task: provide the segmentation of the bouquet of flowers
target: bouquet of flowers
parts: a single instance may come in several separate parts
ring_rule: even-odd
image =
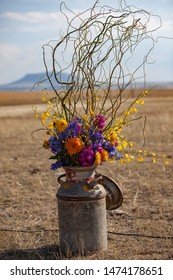
[[[34,108],[36,118],[40,119],[47,136],[44,140],[43,147],[54,153],[50,158],[56,161],[50,166],[53,170],[65,166],[96,166],[108,160],[112,162],[116,160],[129,162],[134,158],[133,154],[127,152],[127,148],[131,149],[133,145],[132,141],[128,141],[121,133],[122,129],[134,121],[144,117],[144,128],[145,126],[145,117],[137,115],[138,111],[134,105],[145,103],[141,98],[151,91],[145,89],[145,65],[155,42],[153,34],[161,25],[160,19],[158,16],[158,24],[151,29],[150,20],[152,18],[151,14],[141,9],[137,10],[135,7],[126,5],[125,1],[121,0],[119,9],[112,8],[107,6],[99,7],[99,1],[97,0],[92,8],[77,14],[67,8],[64,2],[60,5],[60,9],[67,19],[67,30],[65,35],[61,36],[58,42],[54,40],[43,46],[43,59],[46,71],[46,75],[54,93],[53,97],[47,101],[47,109],[40,117]],[[131,96],[130,93],[137,79],[141,78],[141,73],[143,73],[144,83],[144,89],[142,89],[138,96]],[[151,46],[147,52],[137,65],[136,61],[139,61],[139,51],[142,58],[142,53],[139,47],[144,40],[151,41]],[[51,50],[52,64],[47,63],[47,49]],[[64,81],[63,74],[69,72],[68,78]],[[142,161],[143,159],[140,153],[138,160]]]
[[[44,147],[51,150],[51,152],[55,154],[50,158],[57,161],[50,166],[54,170],[63,166],[85,166],[85,167],[94,165],[96,166],[110,159],[111,161],[120,159],[121,156],[117,148],[118,145],[116,132],[111,131],[104,133],[105,122],[106,118],[101,115],[97,115],[93,116],[92,121],[88,122],[86,114],[83,118],[74,118],[71,122],[67,123],[66,119],[59,119],[53,123],[53,133],[47,141],[47,138],[44,142]]]

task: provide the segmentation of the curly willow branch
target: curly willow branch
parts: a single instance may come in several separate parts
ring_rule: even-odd
[[[67,23],[66,34],[60,37],[59,41],[51,41],[47,44],[43,46],[43,58],[47,77],[56,96],[56,102],[55,109],[61,111],[69,122],[74,116],[79,117],[83,114],[87,114],[89,118],[92,118],[94,113],[107,115],[107,121],[106,130],[115,124],[117,116],[121,114],[121,106],[129,97],[126,89],[135,87],[136,81],[142,78],[145,89],[146,81],[146,72],[145,67],[149,60],[151,51],[157,41],[154,37],[154,32],[161,27],[161,20],[159,16],[155,16],[144,10],[126,4],[125,0],[120,0],[118,9],[108,6],[99,6],[99,1],[96,1],[93,7],[77,14],[71,11],[63,1],[60,6],[60,11],[64,16]],[[48,68],[46,53],[47,48],[51,49],[51,64]],[[156,26],[151,28],[153,19],[158,21]],[[64,73],[69,73],[66,81],[62,79]],[[139,97],[138,95],[130,106],[132,106]],[[144,48],[146,52],[142,55]]]

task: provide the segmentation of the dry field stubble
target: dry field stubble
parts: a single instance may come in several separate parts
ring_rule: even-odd
[[[12,114],[11,107],[6,107],[6,111],[1,110],[5,107],[0,107],[0,135],[1,150],[0,175],[0,259],[60,259],[64,258],[58,252],[58,223],[56,199],[57,183],[56,179],[58,175],[50,171],[48,158],[49,154],[42,150],[38,150],[40,142],[31,138],[31,132],[39,127],[39,122],[35,121],[31,113],[26,110]],[[173,165],[166,165],[159,163],[152,164],[150,156],[142,163],[134,162],[124,165],[114,164],[116,165],[106,164],[99,168],[102,173],[111,177],[120,185],[124,198],[120,211],[107,211],[108,235],[108,250],[88,256],[73,257],[69,255],[69,259],[168,259],[173,259]],[[173,154],[173,129],[172,125],[173,115],[173,96],[169,95],[165,97],[156,97],[146,98],[145,105],[140,107],[142,113],[148,115],[146,131],[146,149],[159,155],[166,154],[171,158]],[[129,131],[132,137],[140,140],[142,122],[138,121]]]

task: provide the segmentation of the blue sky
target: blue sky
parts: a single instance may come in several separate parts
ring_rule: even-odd
[[[62,1],[56,0],[1,0],[0,5],[0,84],[8,83],[19,79],[28,73],[37,73],[45,71],[42,58],[42,45],[48,42],[49,40],[58,38],[60,30],[63,30],[65,25],[65,20],[59,12],[59,6]],[[173,40],[165,39],[160,39],[152,53],[155,64],[150,66],[147,70],[147,76],[150,81],[173,81]],[[160,15],[163,23],[159,33],[161,35],[173,38],[173,0],[126,0],[127,4],[135,5],[139,8],[143,8],[152,13]],[[95,3],[95,0],[65,0],[66,4],[71,10],[80,11],[90,7]],[[100,5],[106,4],[116,8],[117,0],[100,0]]]

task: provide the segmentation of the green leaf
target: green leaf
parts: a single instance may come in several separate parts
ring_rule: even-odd
[[[58,159],[57,155],[52,155],[54,156],[49,157],[49,159]]]

